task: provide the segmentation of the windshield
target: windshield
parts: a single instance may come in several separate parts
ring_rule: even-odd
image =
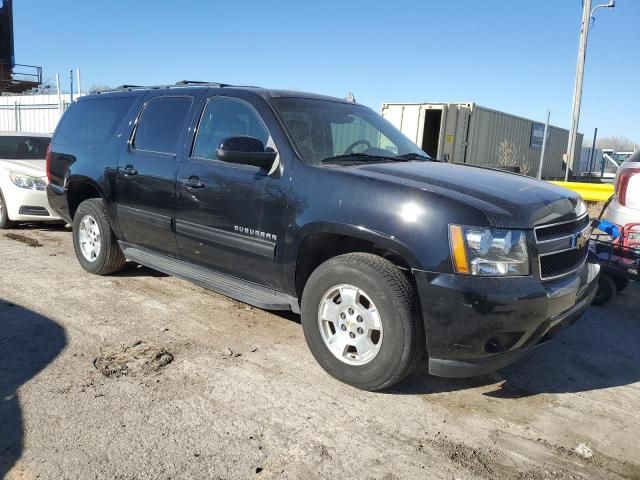
[[[297,150],[305,162],[312,165],[348,160],[362,163],[385,160],[389,161],[402,156],[423,160],[429,160],[428,155],[420,149],[393,126],[372,110],[360,105],[327,100],[303,98],[276,98],[272,100],[296,146]]]
[[[7,160],[24,160],[45,159],[47,148],[50,142],[50,138],[46,137],[14,136],[0,136],[0,159]]]

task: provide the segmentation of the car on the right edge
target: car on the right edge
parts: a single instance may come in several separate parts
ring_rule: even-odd
[[[616,177],[614,194],[613,198],[603,213],[602,218],[606,219],[621,227],[635,223],[640,223],[640,151],[637,151],[626,159],[620,166],[617,172]],[[638,244],[640,247],[640,226],[637,234]]]

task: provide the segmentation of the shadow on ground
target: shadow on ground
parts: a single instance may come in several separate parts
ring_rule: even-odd
[[[145,266],[141,265],[131,262],[127,262],[124,268],[116,273],[115,273],[110,276],[117,277],[153,277],[157,278],[162,277],[168,277],[169,275],[163,273],[152,269]]]
[[[71,228],[66,228],[66,223],[62,222],[43,222],[41,223],[23,223],[17,224],[11,229],[13,230],[30,231],[28,230],[51,231],[62,231],[66,230],[71,234]]]
[[[67,342],[64,329],[52,320],[29,310],[0,299],[0,392],[0,478],[4,478],[21,455],[23,447],[23,426],[21,410],[17,392],[19,388],[49,364],[63,349]]]

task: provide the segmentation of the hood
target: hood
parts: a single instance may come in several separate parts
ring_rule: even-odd
[[[479,209],[487,218],[492,227],[528,229],[538,225],[576,219],[575,208],[580,198],[575,192],[549,183],[528,177],[480,167],[433,162],[413,162],[373,164],[344,168],[355,174],[401,184],[452,199]]]
[[[35,177],[42,177],[46,176],[46,162],[44,159],[28,160],[16,160],[0,159],[0,169],[23,174]]]

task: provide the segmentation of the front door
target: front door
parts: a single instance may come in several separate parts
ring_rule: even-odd
[[[286,220],[286,194],[283,179],[261,167],[224,162],[218,158],[216,151],[223,141],[230,137],[247,135],[261,140],[265,146],[277,149],[261,115],[249,102],[236,98],[215,96],[206,100],[190,157],[181,162],[178,174],[178,206],[176,212],[176,236],[181,257],[210,268],[257,283],[277,288],[278,273],[275,262],[277,250],[283,245]]]
[[[178,154],[180,142],[188,115],[194,104],[194,97],[186,96],[157,96],[148,100],[143,107],[126,150],[119,156],[116,183],[116,205],[119,224],[124,238],[127,242],[152,249],[170,255],[177,255],[177,247],[172,221],[176,205],[176,177],[178,166]]]

